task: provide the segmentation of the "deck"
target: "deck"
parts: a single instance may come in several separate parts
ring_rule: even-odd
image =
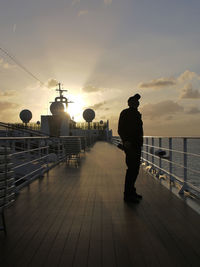
[[[99,142],[82,158],[80,167],[69,166],[63,163],[53,169],[41,179],[35,181],[28,187],[22,189],[14,205],[6,210],[7,229],[8,233],[6,237],[0,232],[0,266],[20,267],[29,266],[74,266],[81,267],[88,266],[95,267],[102,266],[121,266],[125,267],[134,266],[200,266],[200,216],[168,190],[141,170],[137,183],[138,192],[143,194],[143,200],[138,204],[127,204],[123,202],[123,189],[125,169],[124,157],[123,153],[113,145],[103,142]]]

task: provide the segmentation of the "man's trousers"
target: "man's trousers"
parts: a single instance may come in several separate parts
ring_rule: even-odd
[[[141,156],[141,147],[137,147],[139,148],[135,148],[125,149],[127,169],[125,178],[124,195],[128,197],[129,196],[130,196],[137,192],[136,191],[135,184],[137,177],[139,173],[140,164]]]

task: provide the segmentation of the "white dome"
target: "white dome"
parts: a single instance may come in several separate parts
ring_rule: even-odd
[[[28,123],[32,118],[32,114],[30,110],[24,109],[26,110],[23,110],[21,111],[19,117],[20,115],[20,119],[24,122],[22,123]]]
[[[53,115],[57,115],[64,112],[64,107],[63,103],[59,102],[53,102],[50,107],[50,110]]]

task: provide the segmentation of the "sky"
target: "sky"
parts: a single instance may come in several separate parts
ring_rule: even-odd
[[[139,111],[142,115],[144,126],[144,134],[148,136],[200,136],[200,0],[55,0],[8,0],[0,2],[0,47],[15,59],[37,78],[31,76],[0,49],[0,121],[7,122],[19,122],[19,112],[24,109],[30,109],[33,115],[32,122],[40,121],[40,115],[50,114],[49,107],[56,95],[56,83],[61,82],[64,89],[69,90],[65,95],[75,103],[69,104],[69,111],[76,121],[82,120],[82,113],[84,109],[91,108],[95,109],[96,121],[109,119],[113,134],[117,136],[117,125],[120,112],[127,107],[127,99],[136,93],[141,94]]]

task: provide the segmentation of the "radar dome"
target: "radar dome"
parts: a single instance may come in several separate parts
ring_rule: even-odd
[[[19,117],[20,115],[20,119],[24,122],[22,123],[28,123],[32,118],[32,114],[30,110],[24,109],[26,110],[23,110],[21,111]]]
[[[63,106],[62,102],[53,102],[50,107],[50,110],[53,115],[58,115],[64,112],[64,104]]]
[[[100,124],[102,125],[103,124],[103,120],[100,120]]]
[[[90,109],[86,109],[83,113],[83,117],[85,120],[85,121],[89,123],[89,122],[93,122],[91,121],[95,118],[95,114],[94,110]]]

